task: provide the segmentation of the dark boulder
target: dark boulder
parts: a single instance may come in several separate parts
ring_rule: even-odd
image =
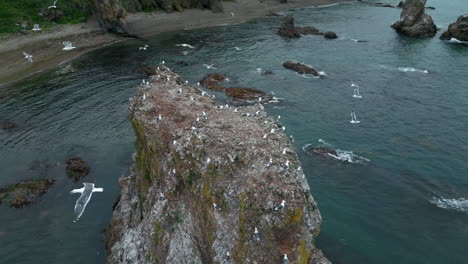
[[[296,29],[294,25],[294,19],[293,14],[288,14],[285,18],[283,23],[279,30],[278,30],[277,34],[281,36],[281,37],[293,39],[291,38],[299,38],[301,37],[299,32]]]
[[[456,22],[449,25],[448,30],[443,33],[440,37],[440,39],[445,40],[449,40],[453,38],[455,38],[461,41],[468,41],[468,14],[466,14],[459,17]]]
[[[5,121],[2,121],[0,127],[4,130],[6,130],[14,128],[17,125],[11,121],[7,120],[3,120]]]
[[[154,75],[156,73],[157,67],[153,65],[148,65],[150,66],[146,66],[141,68],[137,70],[137,72],[142,73],[149,76]]]
[[[201,85],[209,89],[219,91],[224,91],[222,90],[226,89],[221,86],[221,83],[226,79],[224,75],[219,73],[209,73],[211,74],[207,74],[200,82]]]
[[[288,69],[295,71],[300,74],[310,74],[316,76],[320,76],[318,72],[316,70],[309,66],[300,63],[289,61],[287,61],[283,63],[283,66]]]
[[[72,157],[67,160],[66,165],[67,163],[66,172],[69,178],[76,182],[77,181],[88,174],[90,170],[89,168],[81,158],[77,157]]]
[[[304,35],[324,35],[318,29],[312,26],[308,26],[304,27],[296,27],[296,30],[299,34]]]
[[[329,39],[336,39],[337,37],[336,33],[329,31],[327,32],[326,32],[322,35],[324,35],[324,38]]]
[[[262,75],[273,75],[274,73],[274,72],[270,70],[266,70],[262,72]]]
[[[226,88],[225,91],[227,95],[235,99],[240,100],[256,100],[260,98],[265,99],[266,99],[267,95],[263,92],[255,89],[249,88],[241,88],[235,87],[233,88]]]
[[[29,179],[23,181],[19,183],[0,188],[0,204],[5,203],[12,207],[19,208],[28,205],[32,203],[43,194],[54,184],[55,180],[41,179]]]
[[[431,16],[425,14],[425,5],[427,0],[406,0],[403,5],[403,9],[400,16],[400,20],[393,24],[392,27],[398,32],[408,36],[415,37],[432,37],[436,35],[437,29],[433,21]]]

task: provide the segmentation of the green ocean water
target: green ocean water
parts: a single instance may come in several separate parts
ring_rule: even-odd
[[[413,39],[397,35],[389,26],[398,19],[400,10],[368,6],[360,3],[349,3],[317,8],[293,10],[298,26],[312,25],[324,31],[335,31],[340,39],[326,40],[319,36],[308,36],[295,40],[285,40],[274,34],[283,18],[267,17],[237,25],[162,34],[148,40],[129,41],[100,49],[15,85],[0,89],[0,119],[11,119],[19,125],[11,131],[0,131],[0,185],[10,184],[22,179],[41,177],[56,179],[56,184],[35,204],[27,208],[17,209],[0,206],[0,263],[104,263],[106,255],[101,233],[110,219],[112,206],[118,194],[117,178],[127,174],[132,161],[134,137],[127,116],[128,101],[144,77],[135,70],[143,66],[156,64],[163,61],[184,79],[196,84],[206,73],[214,71],[226,74],[232,86],[256,88],[282,98],[280,103],[267,105],[266,109],[272,116],[281,115],[287,134],[294,135],[296,148],[324,220],[317,245],[333,263],[468,263],[468,65],[468,45],[440,41],[437,37],[429,39]],[[104,188],[104,193],[95,193],[80,221],[73,223],[73,207],[78,196],[67,194],[72,189],[81,187],[81,182],[73,183],[66,178],[64,162],[71,155],[82,156],[89,164],[92,172],[83,180]],[[468,12],[468,4],[463,0],[443,1],[429,0],[427,4],[437,8],[428,12],[440,28],[444,29],[460,15]],[[311,65],[327,75],[319,79],[301,76],[281,66],[285,60],[294,60]],[[344,161],[323,158],[308,154],[302,148],[309,144],[337,149]],[[362,99],[353,98],[352,81],[359,86]],[[350,111],[355,111],[360,124],[350,124]],[[138,52],[138,46],[151,45],[147,52]],[[181,42],[193,45],[194,49],[178,47]],[[272,70],[274,75],[261,75],[264,70]],[[217,70],[208,70],[203,64],[213,65]],[[227,99],[217,93],[220,102]]]

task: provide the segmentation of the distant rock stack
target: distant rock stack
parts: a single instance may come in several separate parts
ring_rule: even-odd
[[[279,35],[282,37],[289,38],[300,38],[301,36],[297,30],[296,29],[294,23],[294,19],[293,14],[288,14],[285,18],[283,23],[281,27],[279,29],[277,33]]]
[[[282,263],[284,253],[288,256],[290,263],[330,264],[313,242],[320,231],[321,216],[291,141],[281,130],[282,125],[276,120],[268,116],[261,104],[235,108],[231,106],[217,107],[213,98],[196,87],[180,82],[180,78],[168,68],[160,66],[155,75],[149,77],[149,83],[138,88],[136,96],[130,99],[130,119],[136,135],[134,162],[131,174],[120,179],[121,194],[115,206],[111,222],[105,233],[109,264],[140,263],[188,263],[192,264],[223,263]],[[255,233],[255,229],[261,236],[261,241]]]
[[[440,37],[440,39],[445,40],[449,40],[453,38],[455,38],[461,41],[468,41],[468,14],[467,14],[460,16],[457,20],[457,21],[449,25],[448,30],[443,33]]]
[[[425,5],[427,0],[406,0],[403,5],[403,9],[400,16],[400,20],[393,24],[392,27],[398,32],[408,36],[415,37],[433,37],[437,32],[437,28],[432,19],[429,15],[425,14]]]
[[[106,31],[124,36],[135,37],[135,35],[131,34],[128,29],[125,21],[126,13],[119,0],[93,0],[94,5],[96,10],[97,17],[100,24]]]

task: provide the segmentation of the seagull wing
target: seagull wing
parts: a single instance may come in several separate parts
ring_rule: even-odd
[[[94,192],[103,192],[103,188],[95,188],[91,191]]]
[[[70,190],[70,194],[81,193],[83,193],[84,189],[84,187],[79,189],[75,189],[71,191]]]

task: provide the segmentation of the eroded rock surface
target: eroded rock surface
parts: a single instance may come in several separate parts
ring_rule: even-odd
[[[449,25],[448,30],[443,33],[440,37],[440,39],[445,40],[449,40],[453,38],[455,38],[461,41],[468,41],[468,14],[466,14],[459,17],[456,22]]]
[[[324,33],[320,32],[318,29],[312,26],[299,27],[295,27],[293,14],[288,14],[285,18],[283,23],[281,27],[279,29],[277,33],[278,35],[282,37],[291,39],[295,38],[299,38],[303,35],[324,35],[324,37],[328,39],[332,39],[337,38],[336,34],[333,32],[329,32],[331,31]]]
[[[130,99],[130,119],[136,134],[136,152],[134,156],[135,163],[129,176],[120,179],[121,195],[115,207],[111,222],[105,233],[108,252],[108,263],[278,263],[282,263],[283,254],[287,254],[291,263],[330,263],[314,245],[314,238],[319,234],[321,218],[317,205],[310,193],[310,189],[290,139],[278,130],[281,125],[267,115],[260,103],[252,106],[219,108],[209,95],[203,96],[197,88],[189,85],[178,85],[172,72],[160,72],[161,78],[150,77],[150,84],[137,89],[137,95]],[[255,241],[254,228],[259,230],[261,241]],[[286,205],[280,210],[273,209],[284,199]],[[231,257],[226,261],[228,252]],[[276,132],[270,133],[273,128]]]
[[[8,204],[9,206],[18,208],[23,207],[29,205],[38,199],[42,195],[54,184],[55,180],[41,179],[29,179],[23,181],[19,183],[0,188],[0,204]]]
[[[67,164],[66,168],[66,172],[69,178],[76,182],[77,181],[81,178],[89,174],[90,169],[82,159],[78,157],[72,157],[67,160],[66,164]]]
[[[109,32],[125,36],[134,37],[136,35],[131,34],[128,29],[126,22],[126,12],[122,6],[120,0],[93,0],[94,5],[96,14],[99,22],[102,28]]]
[[[434,23],[431,16],[425,14],[425,5],[427,0],[406,0],[403,5],[400,20],[393,24],[392,26],[397,32],[413,37],[433,37],[437,32],[437,28]]]

